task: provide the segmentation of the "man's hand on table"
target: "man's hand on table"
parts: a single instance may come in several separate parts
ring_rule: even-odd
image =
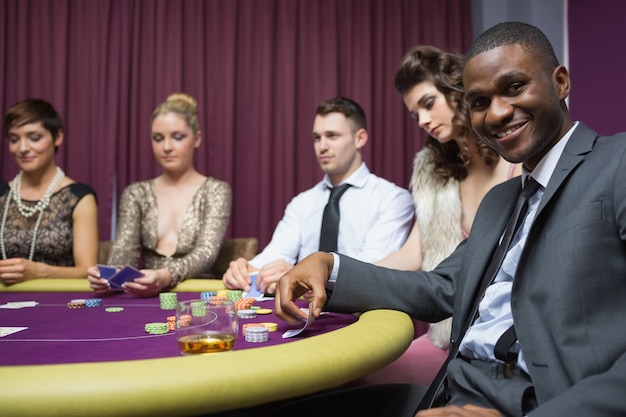
[[[274,294],[276,290],[277,280],[294,266],[282,260],[272,262],[265,265],[260,269],[250,265],[245,258],[242,257],[230,262],[228,270],[223,274],[222,281],[226,288],[231,289],[240,289],[244,291],[250,291],[251,280],[250,273],[254,272],[258,272],[256,283],[258,288],[257,289],[266,294]]]
[[[282,260],[278,260],[264,265],[259,271],[257,279],[257,286],[263,293],[272,295],[275,294],[277,283],[281,277],[294,266]]]
[[[245,258],[241,257],[230,262],[228,270],[223,274],[222,281],[225,287],[229,289],[240,289],[244,291],[249,291],[251,280],[249,274],[251,272],[258,271],[258,269],[249,264]]]
[[[308,315],[299,309],[294,301],[309,292],[312,297],[311,309],[315,318],[319,317],[325,304],[327,299],[325,285],[332,271],[334,259],[331,254],[324,252],[317,252],[305,258],[279,279],[276,292],[275,305],[275,311],[278,318],[294,325],[299,324],[307,320]]]

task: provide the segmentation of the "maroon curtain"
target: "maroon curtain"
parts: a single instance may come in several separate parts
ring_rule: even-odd
[[[3,114],[10,105],[26,97],[41,97],[54,103],[66,122],[66,140],[56,160],[75,179],[92,185],[98,193],[101,239],[108,239],[115,198],[129,182],[155,177],[160,171],[152,155],[149,139],[149,120],[154,107],[170,93],[183,90],[198,99],[203,141],[196,158],[199,171],[231,183],[235,195],[229,236],[257,236],[264,248],[289,199],[317,182],[322,176],[314,156],[311,130],[316,106],[323,100],[340,94],[359,101],[367,113],[371,140],[365,151],[365,159],[372,171],[403,186],[408,186],[413,156],[426,139],[408,115],[393,85],[393,72],[404,52],[415,44],[431,44],[464,52],[471,42],[471,0],[23,0],[0,0],[0,76]],[[0,148],[2,179],[11,179],[17,171],[4,143]]]
[[[622,81],[626,68],[626,49],[623,45],[626,38],[622,27],[626,13],[626,2],[617,2],[609,0],[568,0],[568,15],[569,65],[572,87],[569,101],[569,105],[573,119],[585,122],[588,126],[602,134],[609,135],[626,131],[626,126],[624,98],[626,94],[626,85]]]

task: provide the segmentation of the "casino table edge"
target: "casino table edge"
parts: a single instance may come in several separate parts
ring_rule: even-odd
[[[87,279],[78,278],[74,279],[64,278],[59,279],[38,279],[25,281],[17,284],[7,285],[0,283],[0,293],[5,292],[86,292],[91,291]],[[175,287],[172,291],[177,292],[192,292],[213,291],[225,288],[221,280],[215,279],[188,279]]]
[[[399,357],[409,345],[413,337],[413,324],[407,314],[392,310],[375,310],[361,314],[358,321],[351,325],[325,334],[271,347],[262,347],[208,355],[128,361],[58,365],[14,366],[0,367],[0,401],[4,415],[81,416],[92,413],[103,416],[191,416],[253,406],[308,394],[339,386],[382,367]],[[206,286],[208,280],[189,280],[179,286],[178,290],[195,291],[214,290],[216,285]],[[76,285],[74,291],[85,291],[83,285]],[[45,291],[40,285],[30,291]]]

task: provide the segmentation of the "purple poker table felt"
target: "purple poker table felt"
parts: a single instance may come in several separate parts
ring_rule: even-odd
[[[0,338],[0,365],[28,365],[118,361],[172,357],[181,356],[174,331],[159,335],[147,334],[144,327],[146,323],[159,322],[165,323],[168,316],[175,315],[175,310],[161,310],[159,297],[147,298],[136,298],[124,293],[118,293],[102,296],[89,292],[37,292],[17,293],[0,293],[0,305],[13,302],[36,301],[36,306],[17,309],[0,308],[0,327],[27,327],[27,329]],[[249,319],[239,318],[239,332],[233,350],[270,346],[300,340],[335,330],[354,323],[357,319],[353,314],[326,313],[319,317],[303,332],[292,338],[282,339],[282,333],[294,327],[274,316],[274,300],[255,301],[254,306],[272,310],[272,314],[262,315]],[[244,323],[276,322],[278,330],[269,333],[269,341],[260,343],[247,342],[241,333]],[[88,299],[99,298],[103,301],[99,307],[68,308],[67,303],[75,299]],[[178,301],[201,298],[199,293],[177,293]],[[121,312],[107,312],[106,307],[123,307]],[[305,301],[297,301],[301,307],[308,307]]]

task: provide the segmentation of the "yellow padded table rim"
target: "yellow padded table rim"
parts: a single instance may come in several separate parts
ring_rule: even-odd
[[[88,279],[67,279],[42,279],[30,280],[8,286],[0,283],[0,292],[87,292],[92,291],[87,280]],[[211,279],[188,279],[177,286],[171,291],[178,292],[191,292],[214,291],[225,289],[221,280]]]
[[[357,322],[341,329],[321,335],[274,346],[240,350],[210,355],[114,362],[27,366],[7,366],[0,368],[0,402],[4,415],[83,416],[95,411],[101,416],[188,416],[247,407],[308,394],[338,386],[378,369],[393,361],[405,351],[413,337],[413,324],[407,314],[391,310],[376,310],[362,313]],[[188,280],[177,290],[206,291],[210,280]],[[46,291],[41,287],[33,286],[29,291]],[[85,291],[85,287],[80,285],[72,291]]]

